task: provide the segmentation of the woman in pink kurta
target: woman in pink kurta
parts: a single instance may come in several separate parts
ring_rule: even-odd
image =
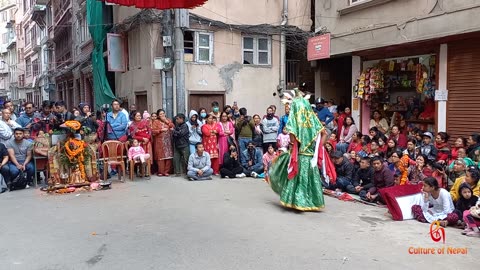
[[[215,175],[219,175],[220,166],[219,165],[219,149],[218,140],[219,136],[223,136],[223,131],[219,123],[214,120],[214,116],[210,113],[207,117],[206,122],[201,128],[202,132],[202,143],[204,147],[206,152],[209,153],[211,160],[211,166],[213,170]]]
[[[223,132],[223,134],[219,135],[219,141],[218,139],[219,149],[219,166],[221,167],[223,163],[223,157],[226,152],[228,152],[229,147],[228,143],[229,139],[227,138],[231,137],[231,141],[235,141],[235,131],[234,127],[232,123],[228,118],[228,114],[225,112],[223,112],[220,117],[220,126]]]

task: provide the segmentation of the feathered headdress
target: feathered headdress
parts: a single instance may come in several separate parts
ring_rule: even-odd
[[[310,94],[306,94],[298,89],[299,88],[295,88],[292,90],[288,90],[283,92],[283,96],[281,100],[282,103],[285,104],[290,104],[292,103],[294,98],[299,97],[301,97],[307,100],[309,100],[311,95]]]

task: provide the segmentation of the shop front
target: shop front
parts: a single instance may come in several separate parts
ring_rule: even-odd
[[[361,108],[361,132],[367,135],[370,128],[379,124],[372,119],[373,112],[378,111],[382,118],[386,119],[389,127],[395,125],[399,126],[402,130],[410,130],[416,127],[422,130],[434,132],[436,128],[435,122],[436,106],[434,99],[436,86],[437,70],[437,58],[436,54],[422,54],[424,55],[409,56],[376,60],[362,61],[362,71],[358,77],[357,82],[353,90],[353,97]]]

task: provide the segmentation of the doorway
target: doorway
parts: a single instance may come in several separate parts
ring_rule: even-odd
[[[192,109],[198,112],[199,108],[206,108],[207,112],[211,112],[211,103],[215,101],[219,102],[220,111],[223,111],[223,109],[225,105],[225,96],[224,92],[214,91],[205,92],[205,91],[199,92],[201,91],[190,91],[189,98],[189,108],[187,111],[188,114]]]
[[[135,94],[135,103],[137,111],[138,111],[142,112],[146,110],[148,111],[148,102],[147,93],[145,92],[140,92]],[[127,108],[126,108],[127,110],[129,109]]]

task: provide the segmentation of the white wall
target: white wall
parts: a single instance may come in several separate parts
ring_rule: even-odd
[[[348,1],[332,0],[316,0],[316,27],[324,26],[332,35],[331,51],[333,55],[416,41],[437,38],[460,33],[480,31],[480,21],[478,17],[480,10],[480,1],[476,0],[397,0],[342,15],[338,11],[348,6]]]

